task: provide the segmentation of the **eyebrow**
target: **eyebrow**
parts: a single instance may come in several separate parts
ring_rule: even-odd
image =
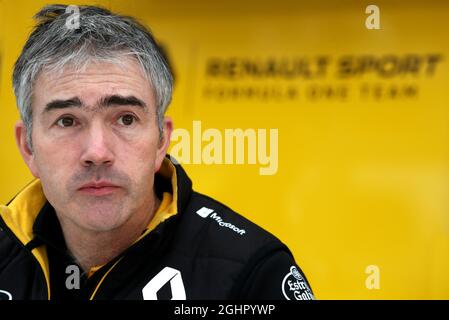
[[[141,100],[134,96],[133,96],[112,95],[104,97],[103,97],[100,102],[100,106],[115,106],[113,105],[120,106],[137,106],[141,107],[146,110],[147,110],[147,106],[144,101]]]
[[[82,105],[81,101],[76,97],[73,98],[64,100],[60,99],[56,100],[54,100],[46,104],[46,107],[44,108],[44,112],[47,112],[52,110],[59,109],[74,107],[81,107]]]
[[[136,106],[140,107],[145,110],[148,110],[146,103],[140,99],[134,96],[110,95],[101,98],[98,104],[100,107],[119,106]],[[69,99],[60,99],[54,100],[46,104],[44,109],[44,113],[57,109],[61,109],[75,107],[79,108],[84,105],[78,97],[74,97]]]

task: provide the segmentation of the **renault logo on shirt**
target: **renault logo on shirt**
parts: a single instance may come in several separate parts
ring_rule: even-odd
[[[12,296],[9,292],[4,290],[0,290],[0,301],[3,300],[12,300]]]
[[[196,211],[196,212],[200,217],[205,218],[210,218],[214,220],[218,223],[220,227],[223,227],[228,228],[237,233],[240,235],[243,235],[247,232],[243,229],[241,229],[230,223],[226,222],[224,222],[222,218],[212,209],[205,207],[203,207]]]
[[[186,294],[181,274],[179,270],[169,267],[165,267],[155,276],[148,282],[142,290],[144,300],[158,300],[158,293],[166,284],[170,284],[171,294],[171,300],[186,300]]]

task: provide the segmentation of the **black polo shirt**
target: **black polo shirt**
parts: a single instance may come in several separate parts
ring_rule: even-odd
[[[103,277],[114,264],[122,257],[125,252],[110,261],[97,270],[89,277],[88,272],[83,270],[69,251],[66,244],[60,224],[55,211],[51,204],[47,201],[39,213],[33,226],[33,230],[35,237],[29,247],[30,249],[42,245],[46,245],[49,263],[50,283],[50,296],[51,300],[85,300],[90,298]],[[173,191],[170,180],[163,177],[159,174],[155,174],[155,189],[156,195],[161,201],[164,192],[172,193]],[[79,275],[79,287],[74,289],[74,277]],[[74,270],[80,270],[74,274]],[[143,229],[142,233],[147,231]]]
[[[52,300],[84,300],[89,299],[102,277],[107,271],[110,265],[114,263],[119,257],[98,269],[92,276],[88,277],[87,272],[83,270],[70,253],[67,247],[60,224],[53,207],[47,202],[41,210],[34,224],[33,229],[36,241],[41,242],[34,245],[46,245],[49,263],[50,283],[50,295]]]

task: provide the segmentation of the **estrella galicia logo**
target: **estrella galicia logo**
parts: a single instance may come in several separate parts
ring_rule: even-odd
[[[12,296],[9,292],[4,290],[0,290],[0,301],[5,300],[12,300]]]
[[[313,300],[315,299],[312,293],[305,280],[301,275],[297,268],[295,266],[291,266],[290,271],[284,278],[282,282],[282,291],[284,295],[287,300]]]

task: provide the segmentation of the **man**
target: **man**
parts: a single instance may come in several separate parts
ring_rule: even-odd
[[[0,206],[0,299],[196,299],[312,299],[314,295],[287,247],[276,238],[217,201],[193,191],[191,182],[182,168],[170,160],[166,154],[173,126],[172,120],[163,116],[172,95],[172,78],[168,66],[149,31],[133,19],[114,14],[102,8],[87,6],[79,7],[79,26],[67,23],[72,13],[65,5],[45,6],[36,16],[38,22],[15,65],[13,83],[21,118],[15,128],[16,141],[23,158],[36,180],[27,185],[7,206]]]

